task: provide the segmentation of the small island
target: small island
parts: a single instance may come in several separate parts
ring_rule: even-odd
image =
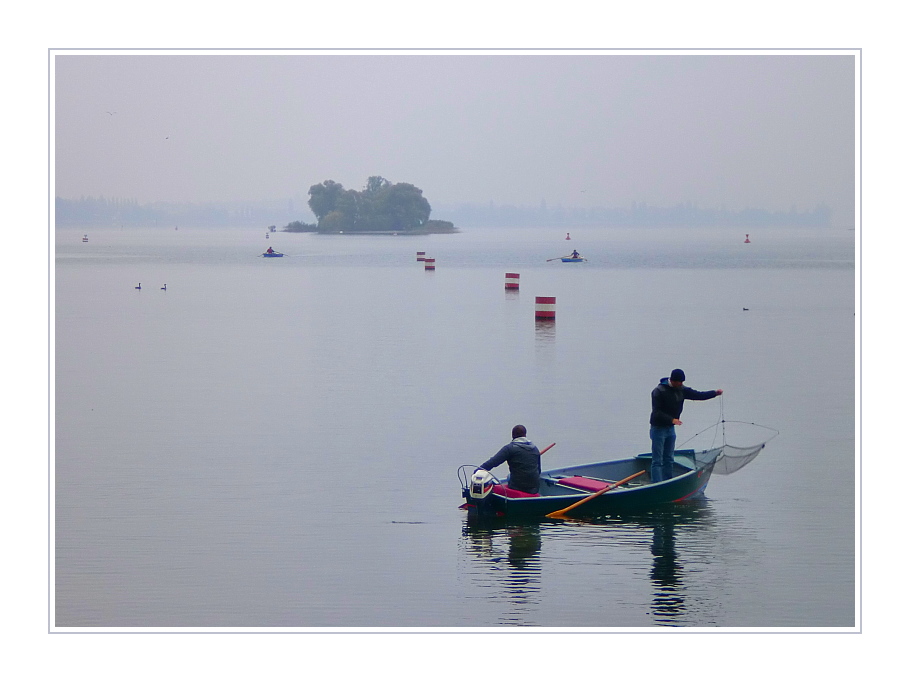
[[[296,221],[290,223],[283,230],[287,232],[313,232],[325,234],[387,234],[391,235],[424,234],[450,234],[458,231],[452,222],[440,220],[430,220],[431,207],[420,189],[409,183],[392,183],[380,176],[370,176],[363,191],[347,190],[339,183],[328,180],[310,187],[308,205],[319,222],[312,224]]]

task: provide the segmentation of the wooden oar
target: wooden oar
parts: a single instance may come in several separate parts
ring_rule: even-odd
[[[563,518],[566,513],[598,496],[623,484],[645,473],[645,469],[615,483],[611,484],[587,497],[563,509],[547,514],[546,518]]]

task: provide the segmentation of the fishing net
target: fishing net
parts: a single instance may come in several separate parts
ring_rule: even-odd
[[[765,446],[765,442],[748,447],[738,447],[729,445],[725,445],[721,448],[722,453],[716,458],[713,471],[714,474],[728,475],[735,472],[742,468],[752,461],[761,451]]]
[[[731,474],[743,468],[759,455],[769,441],[780,433],[775,429],[750,422],[727,421],[722,418],[718,423],[699,433],[694,438],[711,430],[715,430],[715,441],[720,440],[723,444],[695,453],[694,457],[697,468],[702,468],[713,464],[713,473],[723,475]],[[743,425],[763,430],[765,438],[749,446],[736,446],[727,443],[728,427],[733,425]],[[750,441],[755,433],[750,433]]]
[[[713,473],[724,475],[733,473],[744,467],[756,457],[764,447],[766,443],[761,443],[746,447],[738,447],[725,444],[711,449],[699,451],[689,451],[691,456],[695,461],[696,468],[701,469],[713,465]]]

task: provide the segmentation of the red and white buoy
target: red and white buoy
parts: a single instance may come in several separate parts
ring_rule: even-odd
[[[746,234],[746,238],[744,243],[751,243],[749,238],[749,234]]]
[[[416,251],[416,261],[421,262],[425,261],[426,252],[422,251],[418,251],[417,253]]]
[[[566,240],[571,240],[570,233],[567,232],[565,239]]]
[[[505,273],[505,289],[510,290],[519,290],[519,273]]]
[[[435,271],[435,258],[424,258],[425,267],[425,271]]]
[[[556,304],[556,297],[542,296],[537,296],[535,304],[535,319],[540,320],[555,320]]]

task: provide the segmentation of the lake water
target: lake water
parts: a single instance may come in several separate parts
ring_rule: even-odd
[[[855,317],[854,231],[756,229],[747,245],[739,229],[573,229],[571,242],[560,229],[480,229],[430,237],[325,236],[240,230],[100,229],[56,231],[54,390],[52,627],[118,629],[497,629],[524,625],[547,629],[728,628],[847,629],[859,626],[857,595]],[[780,431],[756,460],[734,475],[713,477],[702,501],[632,518],[469,527],[461,504],[457,467],[482,462],[509,440],[512,425],[523,422],[539,447],[557,443],[544,457],[544,469],[648,452],[649,391],[676,366],[697,390],[724,388],[724,398],[685,405],[679,445],[752,444]],[[555,325],[534,323],[535,296],[557,296]],[[546,262],[574,248],[589,260],[583,264]],[[504,290],[506,272],[520,273],[520,291]],[[434,273],[415,260],[417,250],[437,259]],[[271,244],[285,258],[258,257]]]

